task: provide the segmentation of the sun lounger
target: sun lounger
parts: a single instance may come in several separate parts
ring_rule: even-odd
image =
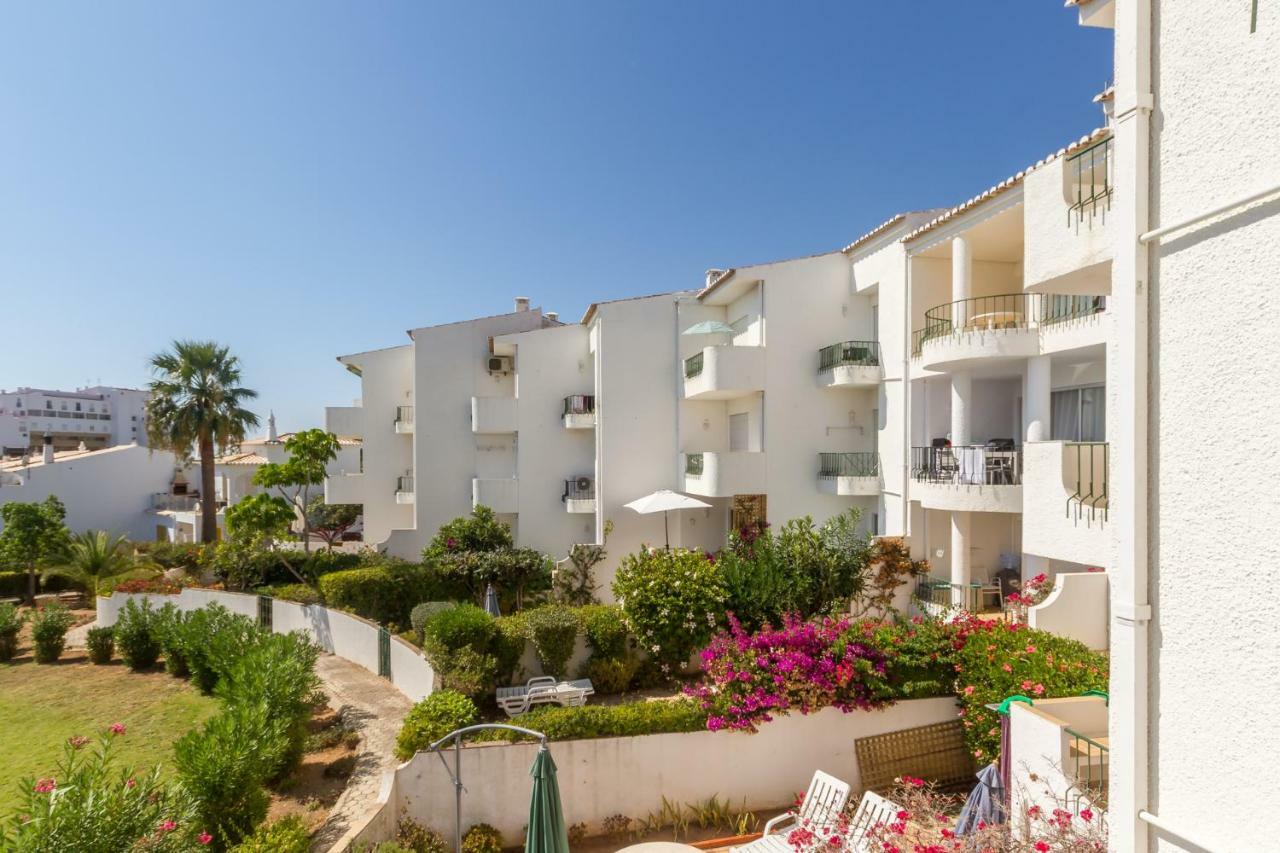
[[[889,825],[897,820],[897,813],[902,810],[900,806],[869,790],[864,793],[856,811],[850,821],[846,833],[845,851],[852,853],[870,853],[874,850],[879,851],[879,846],[873,847],[868,837],[872,829],[880,825]]]
[[[554,704],[569,707],[581,706],[586,703],[588,697],[594,694],[594,689],[590,680],[560,681],[549,675],[531,679],[524,685],[498,688],[496,695],[498,706],[509,716],[515,716],[528,712],[534,705],[545,704]]]
[[[819,770],[815,772],[797,813],[791,812],[775,817],[765,824],[762,837],[756,841],[731,849],[745,853],[765,853],[769,851],[790,851],[794,849],[787,842],[787,835],[794,829],[804,827],[816,832],[827,827],[834,828],[848,800],[850,789],[848,784]]]

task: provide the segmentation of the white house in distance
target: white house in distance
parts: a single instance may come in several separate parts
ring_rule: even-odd
[[[42,451],[43,436],[47,434],[53,438],[55,452],[76,450],[82,444],[90,450],[133,443],[146,446],[145,408],[149,393],[143,390],[103,386],[95,386],[71,391],[48,390],[24,387],[11,391],[0,390],[0,457],[19,457],[29,450]]]
[[[67,509],[66,526],[75,533],[97,528],[138,540],[150,540],[156,537],[156,494],[172,492],[174,482],[185,482],[189,477],[172,453],[127,444],[96,450],[55,451],[50,443],[40,452],[28,457],[0,461],[0,505],[12,502],[39,502],[51,495],[57,496]]]

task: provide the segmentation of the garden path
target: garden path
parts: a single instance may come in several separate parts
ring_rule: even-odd
[[[66,641],[65,645],[67,649],[85,648],[87,645],[87,634],[90,629],[96,626],[96,621],[70,628],[66,634]]]
[[[361,734],[355,766],[346,788],[335,804],[326,822],[314,836],[312,851],[340,850],[348,833],[364,824],[364,818],[375,809],[383,775],[398,764],[394,754],[395,741],[405,717],[413,703],[388,681],[345,659],[325,654],[318,659],[316,671],[333,708],[342,712],[343,719]]]

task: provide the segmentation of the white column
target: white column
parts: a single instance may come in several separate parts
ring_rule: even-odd
[[[969,538],[971,523],[971,517],[969,512],[951,511],[951,526],[950,565],[952,589],[952,603],[961,606],[966,606],[965,589],[970,582],[972,574]]]
[[[1026,384],[1024,396],[1024,406],[1026,426],[1025,441],[1045,441],[1050,439],[1051,393],[1051,365],[1050,356],[1041,355],[1029,358],[1027,363]]]
[[[971,443],[971,417],[972,381],[969,371],[960,371],[951,375],[951,440],[953,445],[962,446]]]
[[[952,332],[963,329],[968,319],[967,306],[961,302],[971,297],[972,265],[972,258],[967,238],[960,236],[952,239]]]

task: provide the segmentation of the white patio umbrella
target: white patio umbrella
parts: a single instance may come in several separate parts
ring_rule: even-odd
[[[736,330],[731,326],[723,322],[712,320],[708,320],[696,324],[683,331],[681,335],[718,334],[734,334]]]
[[[662,489],[623,505],[641,514],[649,514],[660,512],[664,513],[664,536],[666,540],[666,547],[669,548],[669,526],[667,512],[674,510],[708,508],[712,505],[696,499],[667,489]]]

